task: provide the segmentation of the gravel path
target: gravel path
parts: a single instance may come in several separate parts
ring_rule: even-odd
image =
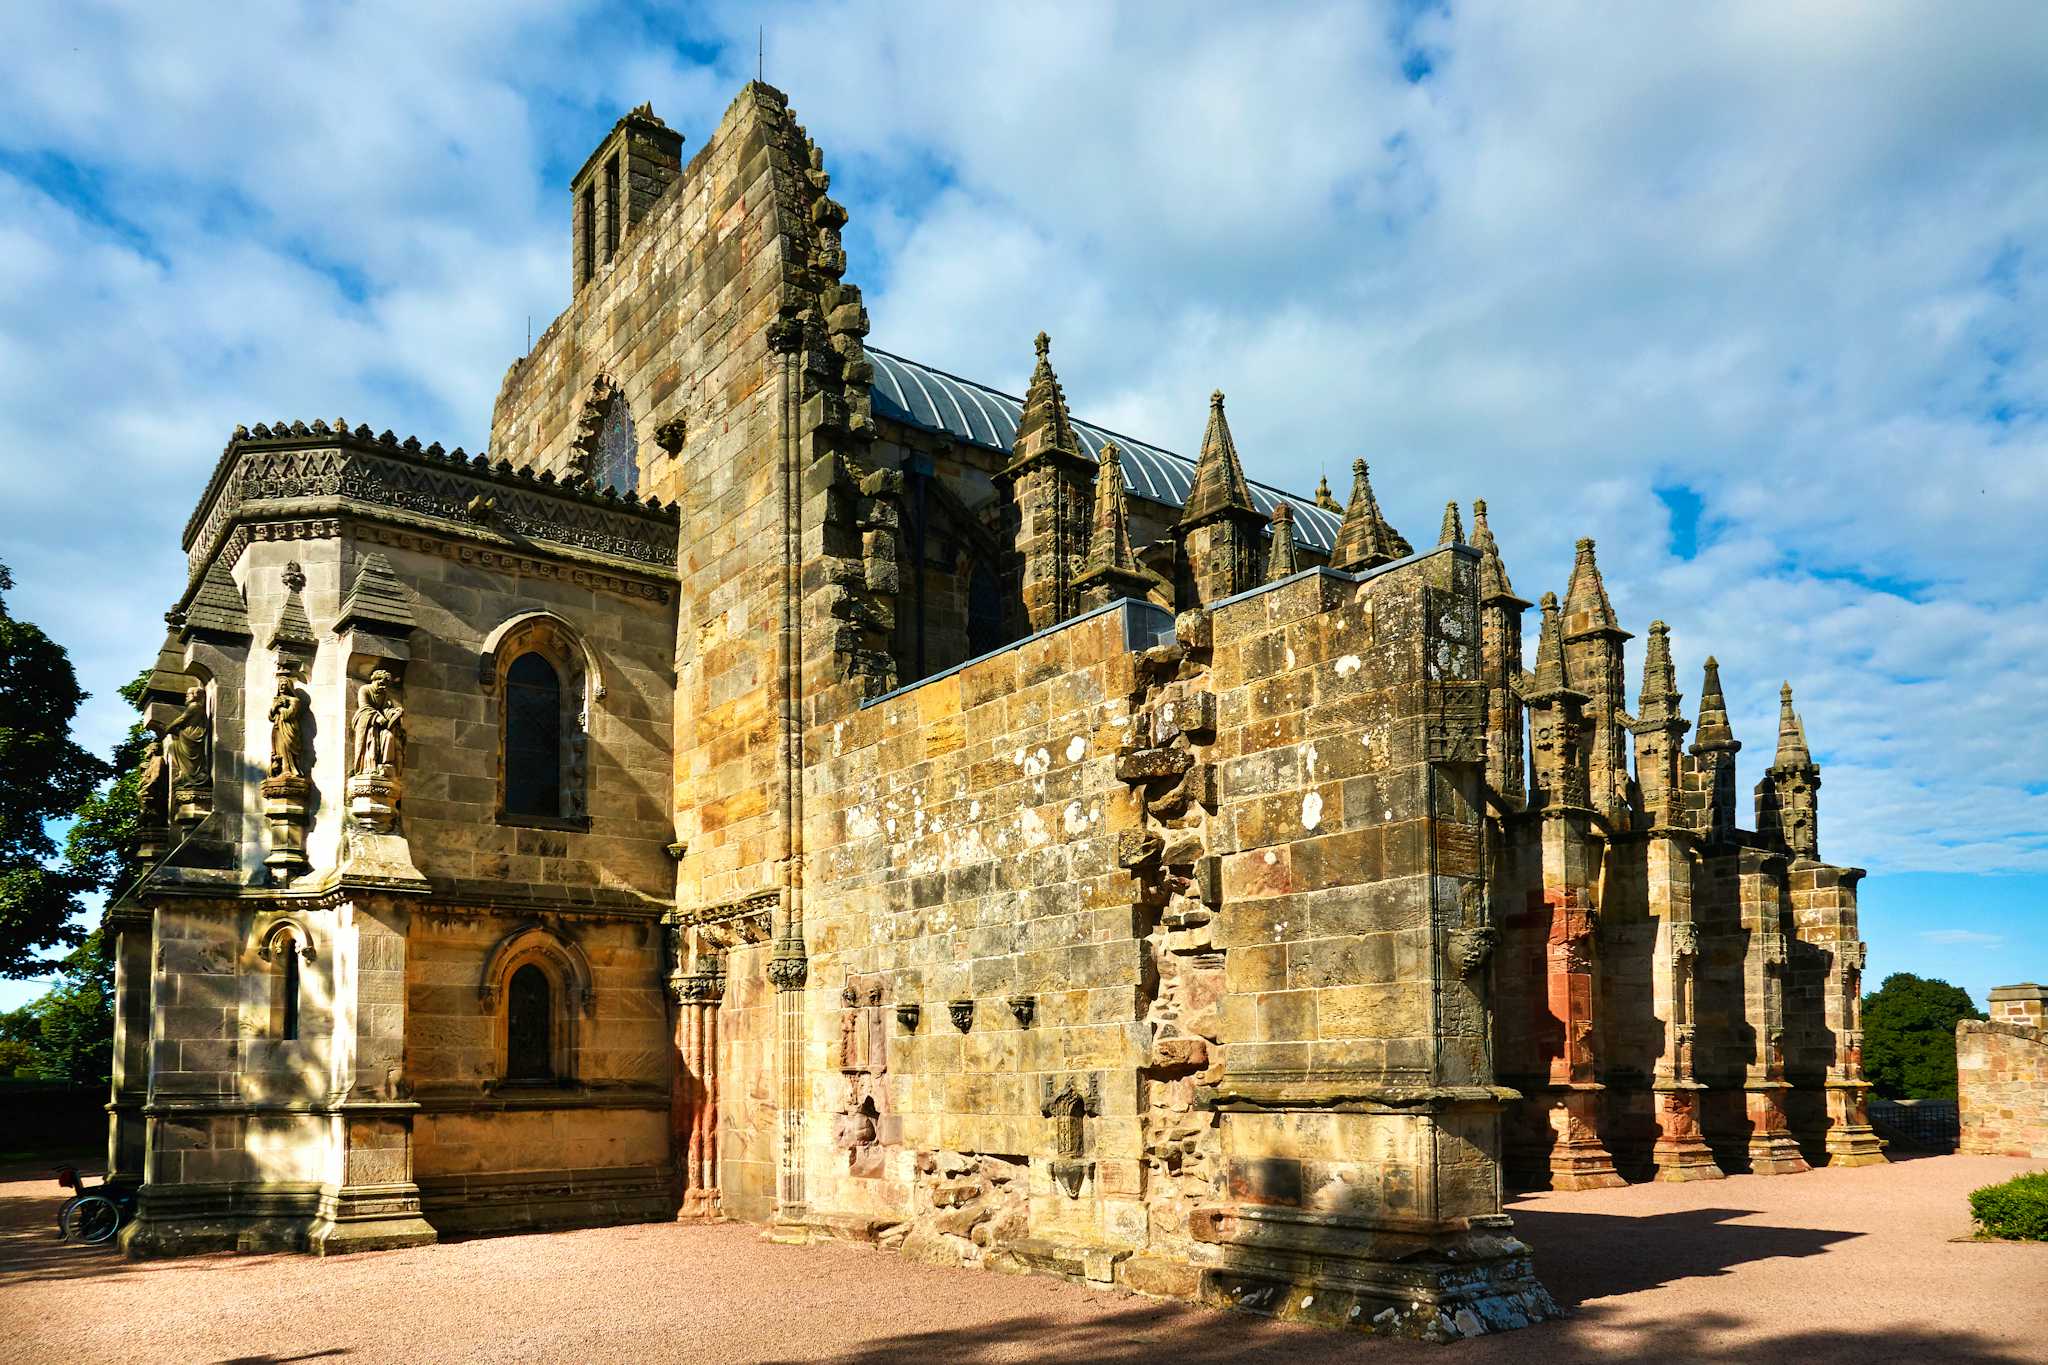
[[[611,1361],[1171,1361],[1176,1365],[1231,1361],[1512,1362],[1570,1361],[2033,1362],[2048,1360],[2048,1246],[1968,1243],[1967,1190],[2040,1164],[1996,1158],[1935,1157],[1883,1167],[1528,1197],[1514,1207],[1546,1284],[1573,1312],[1564,1322],[1447,1348],[1375,1341],[1086,1289],[1047,1279],[929,1268],[859,1247],[775,1247],[751,1227],[653,1225],[494,1239],[342,1258],[212,1256],[138,1265],[54,1242],[55,1184],[0,1174],[0,1361]]]

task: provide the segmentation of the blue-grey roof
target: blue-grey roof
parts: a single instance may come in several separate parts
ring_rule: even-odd
[[[1004,453],[1012,448],[1022,413],[1023,399],[870,346],[865,351],[874,368],[872,395],[876,415]],[[1183,507],[1191,489],[1194,461],[1154,445],[1075,419],[1073,425],[1088,454],[1099,458],[1102,445],[1113,438],[1122,452],[1122,469],[1130,494],[1173,508]],[[1326,554],[1332,550],[1341,517],[1312,501],[1253,481],[1251,493],[1259,511],[1269,516],[1282,498],[1294,507],[1294,533],[1298,543]]]

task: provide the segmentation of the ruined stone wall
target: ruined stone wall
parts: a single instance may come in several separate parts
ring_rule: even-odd
[[[1460,1228],[1499,1218],[1498,1103],[1492,1084],[1478,786],[1484,756],[1472,555],[1450,550],[1366,578],[1314,574],[1185,616],[1170,634],[1158,609],[1118,603],[837,719],[809,735],[810,975],[806,1020],[807,1188],[814,1218],[936,1261],[1025,1266],[1163,1292],[1274,1295],[1283,1284],[1345,1285],[1328,1310],[1391,1298],[1373,1226]],[[1280,1225],[1325,1257],[1319,1268],[1253,1251]]]
[[[1998,987],[1991,992],[1989,1021],[1963,1020],[1957,1026],[1958,1092],[1961,1133],[1961,1152],[2048,1159],[2048,1020],[2044,1020],[2044,1001],[2048,1001],[2048,990],[2036,985]]]

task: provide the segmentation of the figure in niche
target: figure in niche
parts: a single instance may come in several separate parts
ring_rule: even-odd
[[[393,674],[378,668],[361,690],[351,736],[355,772],[395,774],[403,767],[403,708],[398,699]]]
[[[146,825],[161,824],[168,815],[168,798],[164,745],[161,738],[152,735],[147,744],[139,768],[137,783],[138,800],[142,821]]]
[[[210,719],[208,715],[205,687],[196,685],[186,690],[184,706],[166,727],[164,734],[164,751],[172,789],[180,791],[200,791],[211,787],[210,742]]]
[[[278,674],[276,694],[268,713],[271,724],[272,756],[270,762],[270,772],[273,777],[305,778],[306,774],[304,758],[304,743],[306,723],[306,704],[304,696],[299,692],[289,671],[281,669]]]

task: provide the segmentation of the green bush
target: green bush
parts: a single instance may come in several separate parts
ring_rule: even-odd
[[[1987,1235],[2006,1239],[2048,1241],[2048,1171],[2025,1174],[2001,1183],[1980,1188],[1972,1192],[1969,1197],[1974,1218]]]

